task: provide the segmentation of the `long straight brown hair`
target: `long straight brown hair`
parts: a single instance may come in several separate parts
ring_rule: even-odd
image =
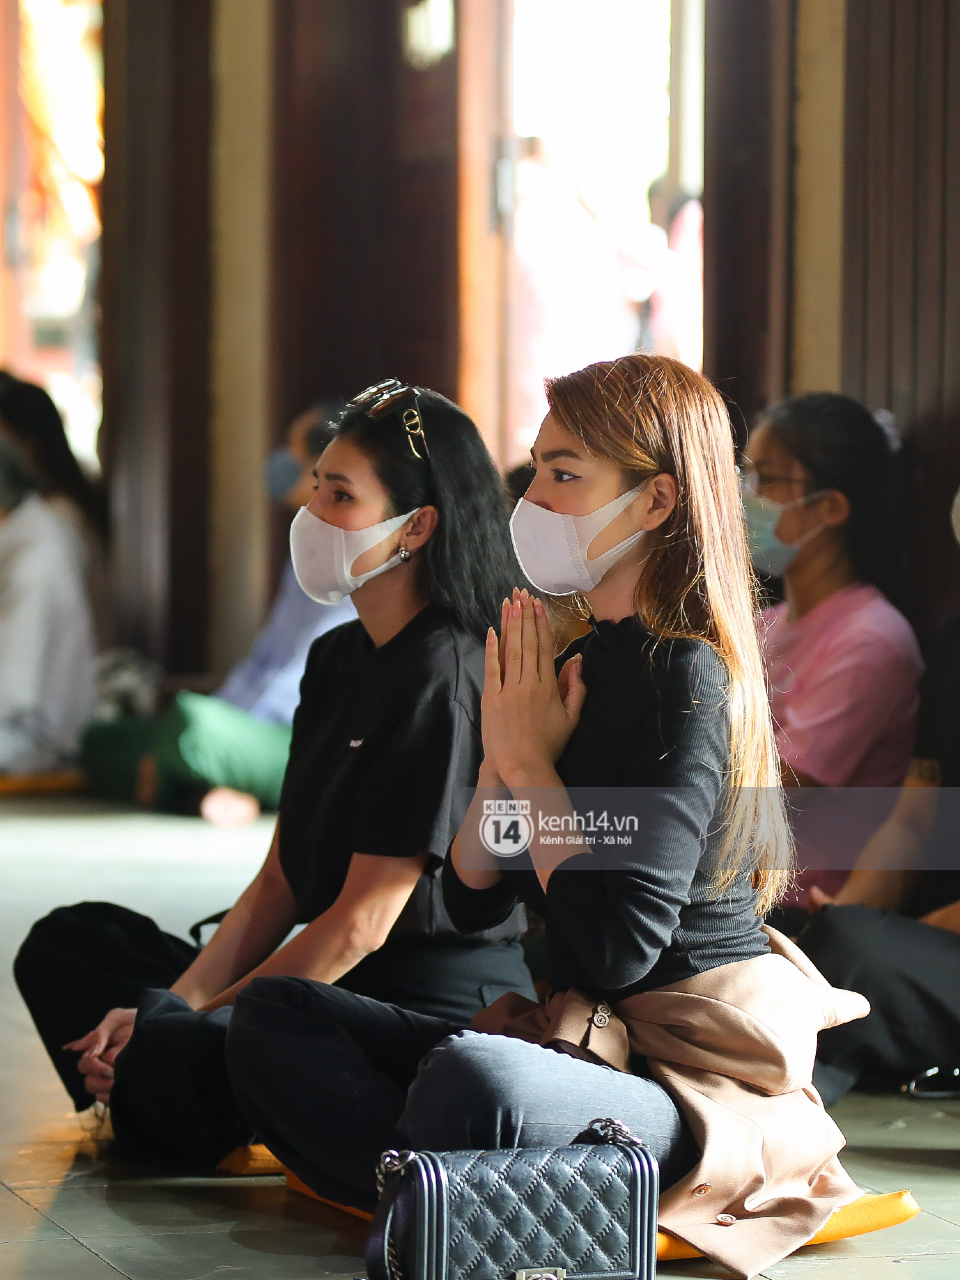
[[[547,382],[547,398],[554,418],[592,454],[621,466],[628,489],[658,474],[669,473],[677,482],[677,505],[659,530],[656,551],[645,559],[636,590],[635,611],[644,628],[662,639],[700,639],[713,646],[728,670],[730,739],[729,796],[714,887],[718,896],[742,870],[751,870],[758,893],[757,913],[764,914],[781,898],[792,876],[793,844],[787,820],[757,630],[758,589],[749,558],[730,421],[723,400],[709,381],[679,361],[661,356],[636,354],[598,364]]]

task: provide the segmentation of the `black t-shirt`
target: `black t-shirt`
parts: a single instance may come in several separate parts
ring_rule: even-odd
[[[920,683],[920,700],[917,731],[913,756],[918,759],[937,760],[940,765],[942,786],[960,787],[960,640],[960,617],[947,625],[941,634],[929,658]]]
[[[431,854],[427,867],[390,937],[456,935],[443,906],[438,871],[462,819],[463,788],[475,785],[482,755],[480,712],[484,657],[482,643],[456,627],[444,610],[428,605],[388,642],[377,649],[358,620],[324,633],[312,644],[301,686],[301,699],[294,718],[290,754],[279,805],[279,860],[296,902],[299,921],[308,923],[330,907],[341,893],[353,853],[403,857]],[[514,937],[522,930],[522,916],[517,913],[482,935],[485,939]]]
[[[921,682],[917,733],[913,753],[914,759],[937,760],[940,766],[942,788],[960,788],[960,617],[946,625],[930,655]],[[960,899],[960,870],[927,871],[904,909],[908,915],[919,916]],[[937,818],[925,855],[929,865],[956,866],[958,797],[942,796],[938,809]]]
[[[767,950],[749,874],[741,874],[717,897],[712,890],[711,875],[729,767],[729,729],[726,670],[720,657],[705,642],[657,640],[630,617],[618,623],[601,622],[567,648],[560,662],[580,651],[587,693],[579,722],[555,768],[567,787],[653,787],[669,798],[660,819],[646,828],[641,851],[623,871],[591,870],[589,853],[570,858],[551,877],[545,895],[526,853],[511,861],[517,870],[501,870],[501,882],[484,892],[467,889],[449,863],[443,873],[446,904],[454,921],[465,930],[490,925],[522,900],[545,919],[551,984],[558,990],[574,986],[615,999],[680,980],[719,965],[756,956]]]

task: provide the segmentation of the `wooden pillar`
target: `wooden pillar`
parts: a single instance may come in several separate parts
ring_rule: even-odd
[[[510,88],[513,0],[459,0],[457,11],[458,24],[459,320],[458,400],[477,423],[492,454],[502,462],[508,457],[510,328],[510,222],[512,218],[513,152],[512,96]]]
[[[269,605],[269,514],[262,469],[270,441],[271,211],[273,28],[272,0],[215,0],[213,12],[214,103],[211,142],[213,247],[212,280],[213,301],[210,537],[211,667],[220,676],[247,652]]]
[[[273,295],[273,419],[276,432],[310,402],[324,395],[349,394],[387,375],[429,386],[454,397],[457,393],[458,322],[457,299],[457,63],[455,46],[431,59],[403,45],[406,0],[276,0],[273,201],[274,250]]]
[[[960,610],[960,555],[949,525],[950,504],[960,483],[960,8],[949,0],[847,0],[844,255],[843,389],[871,407],[892,410],[905,441],[904,505],[911,472],[917,494],[911,523],[915,554],[916,621],[926,637]]]
[[[112,554],[118,642],[135,645],[176,672],[200,672],[207,666],[208,574],[207,530],[209,475],[209,210],[210,12],[208,0],[104,0],[105,152],[101,347],[104,378],[103,460],[110,487],[113,525]]]
[[[792,392],[838,391],[841,384],[845,81],[846,0],[799,0],[797,30],[796,83],[794,259]]]
[[[786,392],[790,378],[791,245],[794,0],[709,0],[705,7],[704,274],[704,369],[747,422],[769,401]]]

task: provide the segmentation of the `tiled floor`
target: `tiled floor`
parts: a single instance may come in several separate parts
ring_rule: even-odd
[[[358,1223],[286,1191],[279,1179],[176,1178],[162,1171],[111,1165],[94,1136],[81,1130],[37,1041],[9,976],[12,957],[30,922],[57,904],[89,898],[117,901],[151,914],[169,929],[183,933],[191,922],[229,903],[263,858],[271,830],[268,821],[238,832],[214,831],[196,820],[144,817],[79,801],[48,803],[0,800],[0,1280],[206,1280],[210,1277],[292,1280],[361,1274],[363,1235]],[[881,1191],[911,1187],[926,1211],[909,1224],[857,1240],[806,1250],[769,1270],[767,1276],[821,1280],[946,1280],[960,1277],[960,1105],[854,1095],[834,1112],[848,1138],[847,1167],[864,1188]],[[719,1277],[726,1273],[703,1262],[662,1267],[662,1276]]]

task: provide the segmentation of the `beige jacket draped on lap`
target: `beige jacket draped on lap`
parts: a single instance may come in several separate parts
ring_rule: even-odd
[[[652,1075],[668,1090],[687,1118],[703,1156],[689,1176],[661,1192],[659,1225],[743,1278],[774,1264],[815,1236],[834,1210],[858,1198],[861,1193],[836,1158],[845,1141],[811,1083],[818,1031],[866,1016],[870,1006],[863,996],[831,987],[798,947],[769,928],[770,953],[721,966],[677,983],[630,997],[615,1007],[616,1019],[596,1014],[597,1002],[576,992],[553,995],[545,1008],[512,993],[476,1017],[473,1027],[545,1044],[559,1039],[622,1070],[629,1070],[629,1052],[646,1056]]]

